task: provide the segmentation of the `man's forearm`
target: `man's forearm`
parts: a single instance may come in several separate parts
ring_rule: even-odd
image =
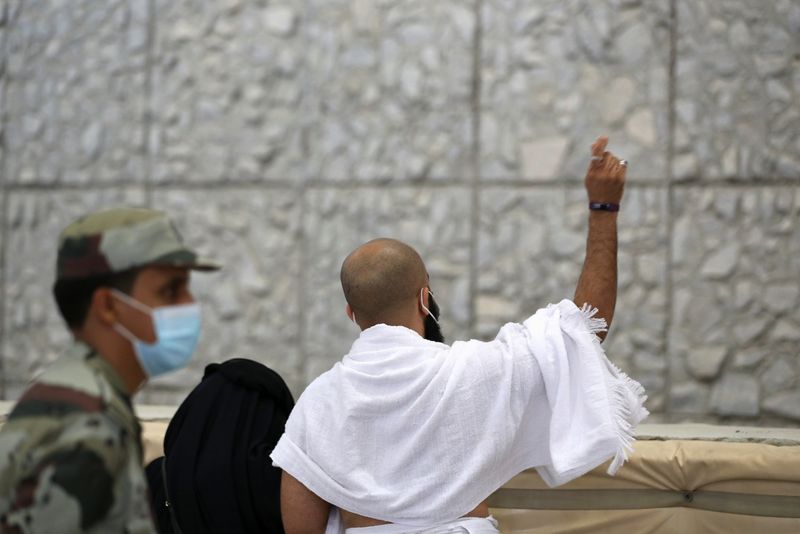
[[[605,319],[609,327],[613,318],[617,294],[617,212],[590,211],[586,255],[583,267],[575,293],[574,301],[579,307],[586,303],[598,309],[597,316]],[[599,336],[604,340],[606,333],[601,332]]]
[[[585,182],[591,209],[590,213],[586,255],[583,268],[576,290],[574,301],[579,307],[588,304],[598,309],[598,317],[606,320],[606,324],[610,327],[614,314],[617,292],[617,210],[622,199],[628,162],[619,159],[606,150],[609,139],[605,136],[600,136],[591,147],[592,155]],[[615,207],[615,211],[606,211],[603,209]],[[601,339],[605,339],[605,333],[598,333]]]

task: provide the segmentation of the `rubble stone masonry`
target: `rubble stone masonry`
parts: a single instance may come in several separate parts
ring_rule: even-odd
[[[609,357],[646,386],[654,422],[688,420],[798,426],[800,417],[800,2],[785,0],[163,0],[0,0],[0,398],[15,399],[31,375],[56,358],[69,339],[50,296],[57,230],[82,212],[118,203],[153,206],[172,212],[187,239],[226,266],[219,274],[194,276],[194,290],[204,305],[204,332],[199,353],[188,369],[153,381],[139,396],[140,402],[178,404],[209,362],[248,356],[279,370],[296,394],[345,353],[358,332],[346,317],[337,273],[344,256],[362,241],[389,235],[412,243],[426,259],[447,338],[491,337],[504,322],[521,320],[544,304],[572,296],[583,259],[587,219],[583,177],[592,140],[601,133],[611,135],[611,149],[631,162],[620,219],[619,301],[613,327],[605,346]]]

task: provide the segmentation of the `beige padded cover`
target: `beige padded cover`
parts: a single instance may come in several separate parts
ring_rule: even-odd
[[[163,455],[163,443],[165,435],[169,422],[167,421],[142,421],[142,428],[144,451],[144,464],[146,465],[151,461],[156,458]]]
[[[629,532],[668,533],[679,532],[706,533],[800,533],[800,446],[778,446],[760,443],[738,443],[674,440],[670,441],[638,441],[630,461],[613,478],[606,475],[603,466],[558,489],[548,489],[535,472],[529,471],[520,474],[495,493],[490,501],[493,514],[499,519],[503,533],[564,533]]]

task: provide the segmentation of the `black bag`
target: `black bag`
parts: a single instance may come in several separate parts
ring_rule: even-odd
[[[269,456],[281,435],[294,402],[291,392],[278,374],[260,363],[245,359],[232,359],[220,364],[207,365],[202,381],[181,404],[167,429],[164,442],[165,456],[155,460],[146,467],[154,518],[160,534],[265,533],[283,534],[279,497],[281,470],[273,466]]]

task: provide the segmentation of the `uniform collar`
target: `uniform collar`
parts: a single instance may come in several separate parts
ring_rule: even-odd
[[[68,357],[76,358],[84,361],[99,372],[108,382],[116,392],[130,404],[130,394],[128,393],[122,378],[117,372],[100,354],[87,344],[76,340],[67,353]]]

